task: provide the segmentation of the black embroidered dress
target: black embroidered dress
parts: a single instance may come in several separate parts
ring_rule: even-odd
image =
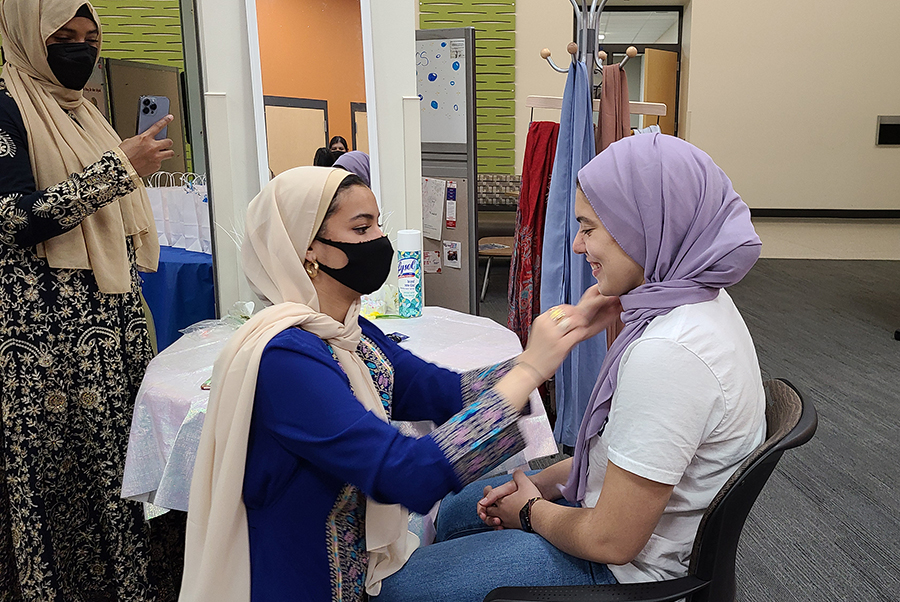
[[[83,171],[44,191],[36,191],[24,122],[15,102],[0,79],[0,379],[0,601],[156,600],[173,598],[174,591],[162,596],[149,575],[149,531],[140,504],[121,500],[119,495],[135,395],[152,354],[145,316],[141,308],[138,277],[132,252],[132,289],[126,294],[102,294],[91,270],[54,269],[36,255],[35,245],[69,230],[99,208],[135,189],[137,175],[111,150]]]

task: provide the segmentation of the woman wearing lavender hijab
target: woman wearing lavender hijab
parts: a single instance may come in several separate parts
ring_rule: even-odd
[[[371,187],[370,176],[370,159],[367,153],[360,151],[350,151],[343,154],[334,162],[333,166],[340,168],[355,174],[361,178],[367,186]]]
[[[686,575],[694,536],[702,515],[722,485],[765,437],[765,400],[757,358],[749,332],[725,288],[739,282],[759,257],[760,242],[750,222],[749,211],[722,170],[703,152],[681,139],[663,135],[640,135],[614,143],[579,172],[575,216],[580,227],[572,248],[590,263],[598,286],[589,288],[578,305],[555,308],[557,317],[579,313],[594,323],[593,335],[602,331],[620,312],[625,327],[607,353],[580,429],[574,457],[532,475],[516,472],[513,477],[477,482],[444,500],[437,520],[437,544],[416,551],[403,569],[385,581],[378,602],[431,599],[480,600],[493,588],[504,585],[569,585],[662,580]],[[491,571],[471,571],[487,561]]]

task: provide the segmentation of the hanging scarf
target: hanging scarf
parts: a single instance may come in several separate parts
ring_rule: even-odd
[[[527,347],[527,337],[534,317],[540,314],[541,260],[545,218],[551,175],[555,157],[559,127],[558,123],[540,121],[529,124],[523,168],[521,189],[517,209],[514,246],[511,261],[508,291],[508,328],[518,335],[523,348]]]
[[[275,177],[249,205],[246,221],[246,235],[242,247],[242,266],[253,290],[271,305],[259,312],[234,334],[215,362],[208,408],[195,463],[190,494],[184,570],[181,599],[187,601],[247,602],[250,598],[250,565],[247,517],[242,495],[249,432],[260,359],[268,342],[285,329],[296,326],[315,335],[331,345],[361,405],[386,421],[387,417],[367,367],[355,353],[362,334],[358,321],[360,301],[353,302],[342,324],[320,311],[317,293],[304,268],[304,256],[322,222],[336,190],[349,173],[340,169],[298,166]],[[365,588],[372,595],[378,595],[381,580],[400,569],[417,545],[416,537],[408,533],[408,511],[398,505],[383,505],[368,498],[366,509],[366,544],[370,559]]]
[[[653,318],[667,314],[677,307],[716,299],[721,289],[739,282],[759,258],[761,243],[751,223],[749,209],[734,190],[729,179],[707,154],[686,142],[668,135],[654,134],[629,137],[612,144],[579,172],[578,179],[586,197],[605,227],[623,250],[644,269],[645,283],[620,297],[625,327],[608,351],[595,385],[577,437],[573,467],[563,492],[569,501],[583,501],[587,478],[589,441],[603,429],[608,417],[622,355],[630,343],[638,339]]]
[[[48,66],[46,44],[49,37],[74,17],[82,5],[88,5],[99,30],[100,20],[93,8],[83,0],[3,0],[0,10],[0,34],[6,61],[1,75],[20,110],[27,131],[30,159],[37,189],[43,190],[62,182],[100,159],[101,155],[110,150],[117,150],[121,140],[97,108],[83,97],[82,91],[62,87]],[[142,184],[136,190],[100,208],[73,229],[37,245],[37,252],[54,269],[92,269],[101,293],[127,293],[132,289],[131,268],[126,241],[131,236],[138,266],[145,271],[156,271],[159,257],[159,245],[149,200]]]
[[[600,111],[595,135],[596,153],[601,152],[614,142],[631,135],[631,120],[628,85],[626,72],[617,64],[603,66],[603,76],[601,88]]]
[[[546,212],[541,262],[540,307],[545,311],[556,305],[577,303],[586,289],[596,283],[589,265],[573,251],[573,243],[579,227],[574,215],[576,174],[595,156],[590,81],[585,63],[572,60],[564,91],[559,132]],[[581,421],[592,389],[594,372],[605,356],[606,346],[601,337],[595,337],[576,346],[558,369],[555,376],[557,417],[553,432],[556,441],[566,446],[574,446]]]

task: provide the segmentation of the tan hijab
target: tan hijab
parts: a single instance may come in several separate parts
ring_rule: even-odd
[[[85,0],[0,0],[0,32],[6,62],[1,75],[20,110],[27,130],[30,156],[37,189],[42,190],[61,182],[98,160],[105,151],[116,150],[121,140],[96,107],[84,98],[81,91],[70,90],[60,85],[47,63],[46,40],[73,17]],[[52,268],[92,269],[100,290],[105,293],[124,293],[132,290],[131,271],[125,237],[131,236],[137,255],[137,266],[146,271],[156,271],[160,249],[151,209],[144,186],[139,184],[137,190],[102,207],[71,230],[38,245],[37,252]],[[91,7],[95,22],[100,26],[96,11]],[[67,110],[73,115],[77,123],[67,114]]]
[[[190,495],[183,582],[180,599],[186,601],[245,602],[250,599],[250,566],[247,518],[242,493],[249,430],[261,354],[269,340],[284,330],[296,325],[331,344],[359,402],[382,419],[388,420],[367,368],[355,353],[362,334],[358,322],[360,303],[355,301],[342,324],[319,312],[317,293],[304,268],[304,257],[339,185],[350,173],[340,169],[298,166],[275,177],[249,205],[242,254],[243,269],[254,291],[271,304],[243,325],[229,341],[215,362],[209,403],[194,469]],[[398,505],[384,505],[368,499],[366,511],[366,542],[370,557],[365,589],[373,596],[380,592],[381,580],[401,568],[419,542],[408,530],[408,511]]]

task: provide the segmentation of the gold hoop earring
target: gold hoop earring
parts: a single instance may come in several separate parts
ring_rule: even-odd
[[[310,262],[306,260],[305,265],[305,270],[311,279],[317,277],[319,269],[319,265],[317,261]]]

